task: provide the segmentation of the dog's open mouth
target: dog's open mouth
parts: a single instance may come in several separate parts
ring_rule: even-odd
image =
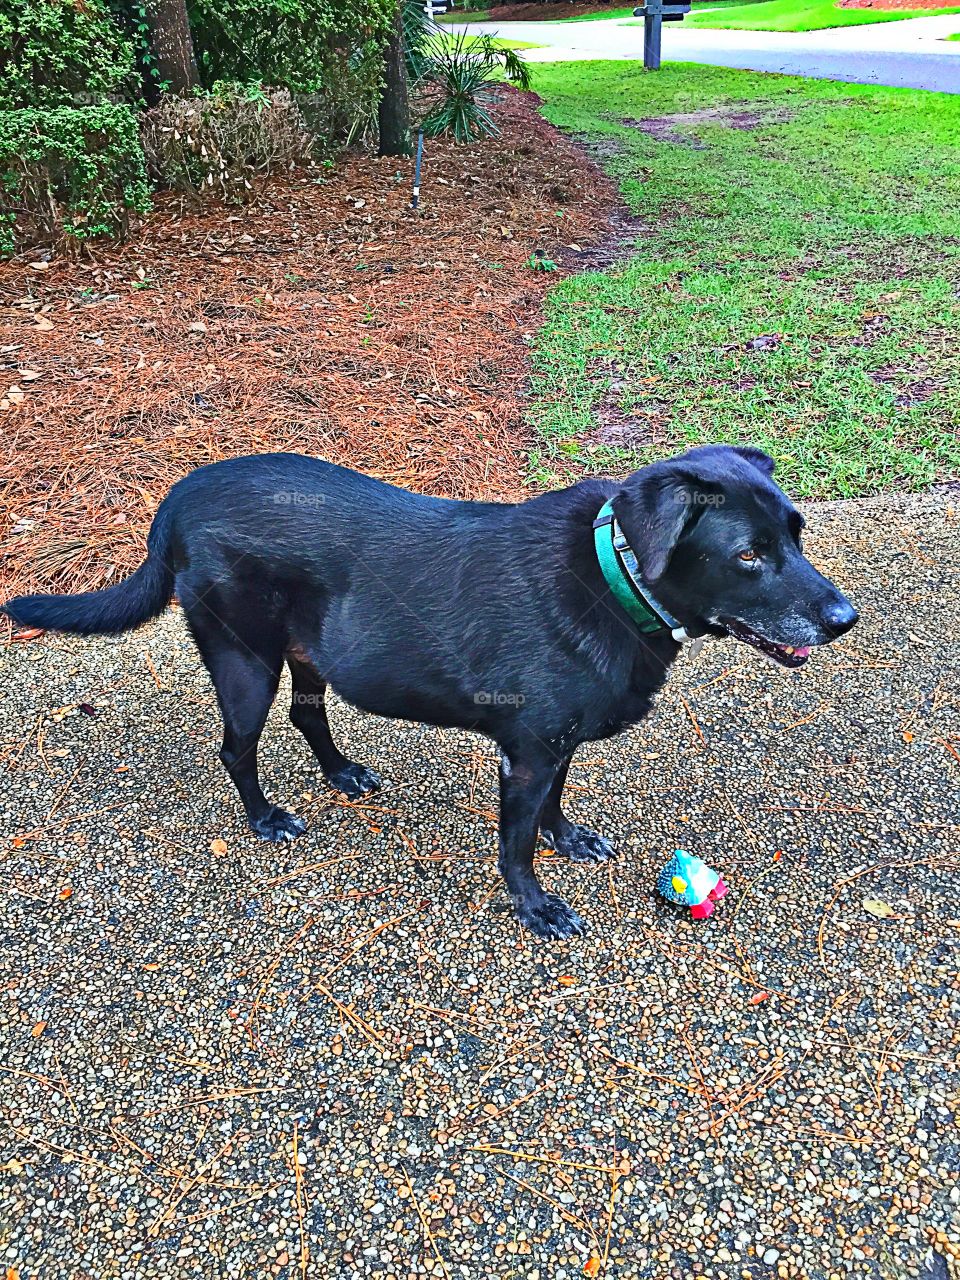
[[[742,623],[731,620],[724,620],[722,624],[733,637],[754,647],[781,665],[790,668],[798,668],[806,662],[811,652],[811,646],[794,647],[778,644],[763,637]]]

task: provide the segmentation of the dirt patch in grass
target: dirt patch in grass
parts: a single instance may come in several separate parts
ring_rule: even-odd
[[[580,271],[601,271],[625,261],[635,253],[637,239],[650,228],[641,218],[631,213],[626,206],[617,205],[608,217],[609,228],[602,237],[589,246],[567,246],[565,256],[566,263]]]
[[[501,137],[469,148],[437,140],[426,147],[420,213],[409,209],[412,164],[360,155],[345,157],[330,171],[302,172],[269,187],[255,207],[185,213],[177,201],[163,199],[135,239],[122,246],[97,244],[89,261],[23,261],[0,265],[0,591],[5,595],[24,589],[93,587],[123,575],[140,562],[152,513],[172,483],[196,466],[237,454],[287,449],[322,456],[417,490],[466,498],[518,495],[527,433],[522,417],[529,337],[540,323],[540,299],[557,276],[529,270],[528,259],[537,249],[564,269],[581,266],[590,247],[620,232],[607,218],[617,199],[612,183],[536,112],[537,97],[503,89],[495,109]]]
[[[689,133],[679,131],[678,126],[690,126],[700,124],[720,124],[735,130],[751,130],[786,122],[793,118],[793,113],[785,110],[771,111],[748,110],[735,107],[718,107],[642,119],[624,118],[620,121],[625,126],[637,129],[659,140],[699,150],[705,149],[706,145],[701,139]]]
[[[587,134],[572,134],[573,139],[598,160],[612,159],[621,155],[624,149],[619,139],[610,135],[599,137],[593,137]]]
[[[873,346],[884,337],[889,330],[890,324],[889,316],[882,313],[873,313],[864,316],[861,323],[861,329],[859,334],[849,338],[849,345],[856,348]]]
[[[664,402],[653,401],[628,413],[620,406],[615,395],[609,392],[600,402],[596,409],[597,427],[587,438],[588,442],[612,448],[634,451],[665,445],[669,440],[669,434],[662,424],[668,407]]]
[[[646,397],[631,409],[625,409],[620,403],[627,384],[618,366],[612,365],[606,390],[595,408],[595,426],[581,441],[588,446],[596,445],[629,451],[637,451],[665,443],[668,438],[665,428],[669,407],[665,402],[653,396]]]
[[[899,410],[908,410],[918,405],[922,405],[935,396],[943,393],[949,388],[946,379],[918,375],[916,371],[910,371],[894,367],[887,367],[872,372],[870,376],[874,382],[895,391],[894,404]]]

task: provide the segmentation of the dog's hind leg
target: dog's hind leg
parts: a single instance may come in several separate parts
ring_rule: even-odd
[[[334,788],[353,800],[380,788],[381,782],[379,775],[373,770],[347,759],[333,741],[324,704],[326,685],[312,665],[294,653],[288,651],[287,659],[292,679],[292,697],[290,718],[295,727],[303,734],[318,760],[326,778]]]
[[[238,791],[252,829],[265,840],[276,841],[295,838],[306,830],[305,822],[266,800],[259,781],[257,762],[258,742],[278,686],[282,657],[282,643],[270,630],[255,632],[252,628],[242,633],[220,619],[206,603],[193,603],[185,598],[184,605],[191,631],[213,681],[223,720],[224,734],[220,758]]]
[[[545,801],[540,817],[540,832],[545,842],[559,853],[574,862],[600,863],[616,856],[615,848],[607,839],[584,826],[570,822],[561,810],[561,798],[571,760],[569,756],[558,771]]]
[[[532,752],[502,755],[500,771],[500,843],[499,868],[505,880],[519,920],[539,936],[546,939],[564,939],[583,933],[583,924],[576,912],[562,898],[545,892],[535,876],[533,865],[540,815],[557,771],[557,761],[546,753]]]

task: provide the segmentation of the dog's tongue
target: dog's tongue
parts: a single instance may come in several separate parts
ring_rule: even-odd
[[[788,655],[801,659],[806,659],[809,655],[811,651],[811,646],[796,647],[781,645],[775,645],[776,649]]]

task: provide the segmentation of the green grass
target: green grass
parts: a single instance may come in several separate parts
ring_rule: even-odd
[[[543,47],[534,43],[489,36],[485,38],[497,49],[528,50]],[[439,40],[442,36],[445,44],[452,46],[457,42],[458,37],[449,33],[443,33],[435,37]],[[465,37],[465,44],[468,49],[480,37]]]
[[[586,14],[564,19],[553,19],[546,17],[525,20],[529,21],[549,21],[553,23],[558,23],[594,21],[632,17],[635,4],[628,7],[613,7]],[[439,21],[444,22],[484,22],[492,20],[485,11],[467,12],[458,9],[453,13],[445,15]]]
[[[632,19],[635,5],[623,8],[613,7],[574,17],[562,19],[541,18],[536,21],[548,21],[553,25],[616,19]],[[693,8],[725,8],[732,7],[743,8],[755,4],[769,3],[769,0],[693,0]],[[459,10],[443,16],[439,21],[460,23],[471,22],[486,22],[491,20],[486,12],[480,11],[469,13]],[[638,25],[631,21],[628,25]]]
[[[617,7],[564,19],[546,19],[554,22],[575,23],[632,17],[634,5],[622,8]]]
[[[931,9],[880,10],[839,8],[832,0],[694,0],[692,13],[684,19],[685,25],[705,28],[797,32],[898,21],[921,17],[941,16],[960,13],[960,6]],[[567,19],[544,19],[553,25],[613,19],[630,20],[627,25],[642,25],[642,19],[632,20],[634,6],[622,8],[612,8]],[[468,14],[458,10],[454,15],[446,15],[441,21],[462,22],[485,22],[490,20],[484,10]],[[959,34],[946,39],[959,39]],[[515,47],[538,47],[519,45]]]
[[[832,83],[672,63],[654,76],[624,62],[538,65],[534,80],[549,120],[602,143],[605,167],[618,179],[626,200],[650,228],[621,269],[570,276],[551,290],[534,354],[532,418],[542,437],[530,463],[533,478],[552,481],[572,461],[587,470],[620,469],[706,440],[752,443],[775,454],[785,485],[799,494],[849,496],[893,486],[920,487],[940,476],[960,474],[960,131],[960,96]],[[672,122],[673,139],[658,139],[623,121],[706,110],[751,110],[761,118],[757,129],[733,128],[720,117]],[[610,448],[596,428],[605,415],[631,432],[629,448]]]
[[[934,16],[960,12],[960,8],[905,10],[887,10],[840,8],[831,0],[763,0],[763,2],[739,5],[726,8],[721,12],[702,12],[689,15],[685,22],[695,27],[702,28],[799,32]]]
[[[611,19],[632,19],[636,4],[625,8],[618,8],[610,9],[570,18],[551,20],[555,23],[575,23]],[[709,7],[724,8],[732,6],[743,7],[759,3],[766,3],[766,0],[743,0],[693,0],[693,9]],[[627,25],[639,25],[632,21]],[[635,0],[638,5],[640,0]]]

